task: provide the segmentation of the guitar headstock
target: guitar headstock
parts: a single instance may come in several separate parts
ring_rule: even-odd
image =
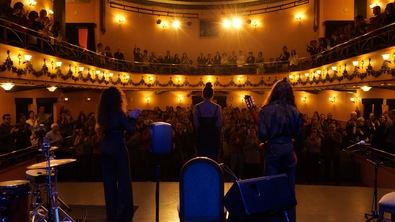
[[[246,105],[249,110],[255,109],[255,105],[253,99],[250,95],[245,95],[244,98]]]

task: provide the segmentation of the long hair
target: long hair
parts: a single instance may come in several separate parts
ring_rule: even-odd
[[[106,131],[110,126],[111,122],[111,118],[112,118],[117,114],[121,113],[125,113],[126,109],[126,103],[125,96],[122,90],[119,89],[115,87],[108,87],[110,88],[106,89],[102,92],[98,108],[98,123],[101,130]]]
[[[295,99],[292,87],[287,78],[284,78],[284,79],[277,81],[273,86],[265,102],[264,106],[266,106],[273,103],[286,104],[296,107]]]

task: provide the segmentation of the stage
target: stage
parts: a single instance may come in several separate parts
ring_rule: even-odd
[[[366,187],[330,186],[306,185],[296,185],[298,205],[297,206],[297,221],[302,222],[359,222],[364,221],[364,212],[370,212],[372,196],[372,188]],[[73,206],[78,206],[78,211],[82,211],[87,221],[101,221],[101,216],[91,212],[100,211],[100,214],[104,215],[104,197],[102,183],[98,182],[76,183],[67,183],[63,182],[58,185],[59,194],[66,203]],[[135,213],[134,222],[146,222],[155,221],[155,183],[151,182],[133,182],[134,204],[137,208]],[[165,222],[179,221],[178,219],[177,208],[179,199],[178,192],[179,188],[177,182],[161,182],[160,187],[160,221]],[[379,189],[379,198],[386,193],[391,192],[391,189]],[[231,185],[230,183],[225,183],[225,194]],[[74,214],[82,214],[76,210],[75,210]]]

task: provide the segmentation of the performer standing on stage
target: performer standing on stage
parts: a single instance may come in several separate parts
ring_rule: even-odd
[[[205,156],[210,158],[216,161],[218,158],[220,147],[220,132],[222,125],[222,113],[220,105],[217,104],[212,101],[213,95],[212,83],[208,82],[203,90],[203,95],[204,101],[195,105],[193,118],[195,127],[197,132],[197,150],[199,156]]]
[[[130,221],[133,216],[133,197],[130,171],[129,156],[128,151],[124,139],[125,131],[130,134],[134,133],[136,120],[140,114],[140,110],[133,110],[126,113],[127,103],[123,91],[115,87],[111,87],[103,91],[100,101],[98,111],[98,132],[101,138],[102,166],[106,207],[107,220],[112,221]]]
[[[286,173],[288,176],[295,191],[295,176],[297,160],[293,143],[295,140],[299,140],[301,135],[303,122],[300,113],[297,109],[295,102],[294,94],[291,85],[286,78],[277,82],[273,87],[267,99],[265,104],[262,108],[259,115],[259,130],[258,134],[260,141],[266,144],[264,152],[265,167],[264,171],[266,176]],[[296,213],[294,209],[288,213],[291,222],[296,221]]]

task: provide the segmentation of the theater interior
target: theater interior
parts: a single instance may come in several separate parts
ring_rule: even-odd
[[[294,146],[297,157],[295,198],[297,221],[319,222],[395,221],[395,1],[389,0],[103,0],[0,0],[0,193],[0,221],[65,221],[106,221],[106,206],[102,174],[101,156],[96,128],[99,101],[103,90],[113,86],[124,91],[128,110],[141,109],[134,133],[126,137],[132,183],[134,212],[133,221],[226,221],[233,211],[259,215],[264,219],[242,219],[234,221],[287,221],[282,215],[275,220],[263,216],[263,208],[281,204],[283,191],[264,177],[265,153],[256,134],[258,130],[246,105],[246,95],[250,95],[258,110],[265,104],[273,85],[284,78],[292,85],[296,106],[303,120],[303,140]],[[219,157],[215,162],[219,175],[208,174],[185,176],[191,160],[197,157],[196,136],[193,120],[194,106],[202,101],[202,90],[208,82],[213,84],[214,100],[222,109],[221,145]],[[170,123],[171,150],[165,153],[154,153],[155,122]],[[55,127],[61,138],[45,151],[39,137],[53,132]],[[214,205],[224,210],[217,219]],[[59,160],[50,165],[51,177],[46,160]],[[189,199],[182,199],[194,192],[199,193]],[[48,201],[50,195],[57,200]]]

